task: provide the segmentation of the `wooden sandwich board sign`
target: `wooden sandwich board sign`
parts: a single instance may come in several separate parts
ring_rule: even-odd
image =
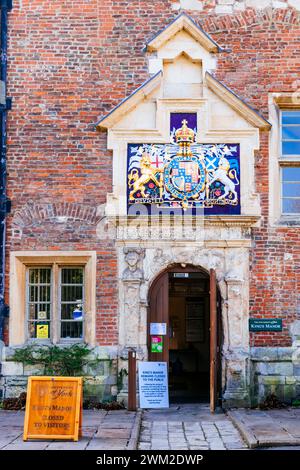
[[[81,435],[82,417],[82,378],[68,377],[55,377],[38,376],[29,378],[28,382],[23,441],[30,439],[57,439],[78,441],[79,436]]]

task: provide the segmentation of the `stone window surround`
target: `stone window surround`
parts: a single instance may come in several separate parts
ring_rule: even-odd
[[[58,266],[71,266],[80,265],[84,266],[85,274],[85,307],[84,342],[91,346],[95,346],[95,342],[96,300],[96,251],[17,251],[10,254],[10,311],[9,334],[9,347],[23,346],[27,342],[26,337],[26,271],[28,266],[39,266],[52,265],[54,268],[53,277],[58,276],[59,273]],[[53,306],[57,305],[57,295],[54,290],[53,297]],[[58,344],[59,340],[58,335],[54,333],[53,344]],[[66,344],[66,341],[61,340],[61,344]],[[58,327],[53,329],[58,332]]]
[[[300,226],[300,215],[296,214],[290,215],[282,215],[281,210],[281,186],[280,171],[283,166],[300,165],[300,161],[299,157],[281,158],[281,110],[300,110],[300,93],[269,93],[269,122],[273,125],[269,135],[269,220],[271,226],[282,226],[287,225]]]

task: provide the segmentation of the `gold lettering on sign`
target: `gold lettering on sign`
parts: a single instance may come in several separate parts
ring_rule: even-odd
[[[66,377],[29,377],[28,385],[24,429],[24,440],[33,439],[69,439],[77,441],[79,436],[82,418],[82,378]]]

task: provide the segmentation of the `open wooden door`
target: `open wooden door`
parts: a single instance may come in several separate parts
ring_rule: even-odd
[[[218,337],[217,306],[217,296],[216,275],[215,270],[211,268],[210,273],[210,410],[213,414],[216,408],[218,395],[218,391],[217,387],[218,381]]]
[[[150,292],[148,319],[148,353],[149,361],[169,362],[169,282],[168,273],[166,272],[161,275],[155,282]],[[163,336],[163,353],[151,352],[150,323],[166,323],[167,327],[166,335]]]

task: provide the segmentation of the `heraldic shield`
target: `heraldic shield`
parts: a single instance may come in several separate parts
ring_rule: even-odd
[[[206,175],[205,167],[202,161],[196,156],[179,156],[177,155],[166,165],[164,173],[166,191],[167,191],[175,198],[185,200],[198,197],[205,187]]]

